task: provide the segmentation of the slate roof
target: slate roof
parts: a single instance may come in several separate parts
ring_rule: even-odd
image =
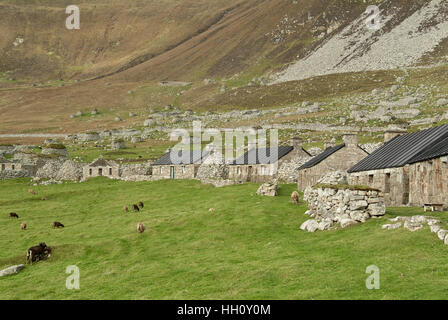
[[[397,136],[388,142],[351,168],[348,172],[352,173],[357,172],[383,169],[399,167],[412,163],[421,158],[423,159],[440,153],[445,147],[439,144],[448,137],[448,126],[445,125],[437,127],[413,133]]]
[[[291,146],[277,146],[279,147],[260,148],[256,148],[252,149],[247,152],[242,156],[236,159],[231,165],[251,165],[262,164],[271,164],[276,162],[291,152],[294,148]],[[276,151],[277,153],[276,160],[275,158],[273,162],[270,158],[272,152],[273,156]],[[266,154],[266,158],[264,157]]]
[[[193,164],[199,162],[203,159],[208,155],[208,151],[194,150],[171,150],[164,155],[152,164],[154,165],[182,165]],[[183,157],[185,151],[187,152],[186,156],[187,160],[185,161]],[[180,163],[176,163],[178,158],[180,158]]]
[[[318,164],[336,152],[344,147],[345,147],[345,143],[334,147],[330,147],[326,149],[321,153],[311,159],[300,167],[297,169],[300,170],[310,168]]]
[[[442,138],[439,142],[435,143],[418,155],[411,160],[410,163],[414,163],[432,159],[448,155],[448,137],[444,137],[446,138]]]

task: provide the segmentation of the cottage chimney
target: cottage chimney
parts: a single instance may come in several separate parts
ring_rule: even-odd
[[[346,147],[357,147],[358,145],[358,138],[357,134],[353,133],[348,133],[343,135],[343,140],[345,144]]]
[[[290,142],[291,146],[293,146],[294,150],[297,151],[301,150],[303,144],[303,140],[299,137],[293,137]]]
[[[387,142],[391,140],[397,136],[407,133],[408,132],[404,129],[398,128],[389,128],[385,131],[384,138],[384,142]]]

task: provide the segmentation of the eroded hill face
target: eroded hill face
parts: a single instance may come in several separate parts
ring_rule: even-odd
[[[389,68],[410,64],[428,64],[443,61],[446,51],[446,0],[393,1],[329,0],[102,0],[91,1],[81,0],[76,2],[81,11],[81,30],[65,29],[66,7],[75,3],[63,0],[0,0],[0,10],[3,14],[0,23],[0,112],[2,116],[0,132],[78,132],[83,130],[124,126],[140,126],[152,109],[160,109],[169,104],[184,110],[204,111],[208,110],[261,109],[282,107],[308,100],[328,99],[333,96],[353,94],[392,84],[398,70],[377,72],[373,76],[362,70],[373,70],[385,65]],[[381,30],[365,32],[366,6],[377,3],[384,14],[385,27]],[[163,87],[157,83],[165,80],[191,81],[192,85],[177,88]],[[100,116],[93,118],[70,118],[77,111],[89,112],[94,109],[100,110]],[[360,71],[348,75],[332,74],[346,71]],[[277,84],[266,86],[270,79],[277,79]],[[138,117],[127,118],[128,111],[136,113]],[[113,121],[118,115],[123,121]]]

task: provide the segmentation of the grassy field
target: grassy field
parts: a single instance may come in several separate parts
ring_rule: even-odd
[[[307,219],[305,205],[296,206],[289,202],[289,195],[295,189],[295,185],[281,185],[277,198],[260,197],[255,194],[258,185],[252,184],[215,188],[191,181],[167,181],[132,183],[97,178],[84,183],[68,183],[57,185],[33,187],[37,192],[36,196],[29,194],[29,180],[0,181],[0,248],[0,268],[24,262],[26,249],[43,241],[54,248],[54,255],[50,259],[27,267],[17,275],[0,278],[0,299],[413,299],[446,298],[448,288],[448,247],[426,228],[413,233],[403,229],[390,231],[380,230],[388,217],[422,213],[420,208],[389,209],[387,218],[371,220],[364,224],[345,229],[311,234],[299,230],[300,224]],[[369,264],[380,267],[381,286],[380,290],[366,290],[366,268]],[[67,290],[65,269],[71,264],[80,268],[80,290]],[[122,213],[122,205],[135,203],[142,200],[146,207],[139,213]],[[141,220],[148,228],[144,234],[136,233],[136,225]],[[65,229],[51,229],[53,220],[65,223]],[[18,212],[20,219],[15,221],[7,216],[10,211]],[[28,230],[20,231],[20,222],[28,223]]]

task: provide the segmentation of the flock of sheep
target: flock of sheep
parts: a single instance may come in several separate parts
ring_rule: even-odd
[[[31,247],[27,250],[26,257],[26,264],[31,264],[34,262],[48,258],[51,256],[52,249],[43,242],[36,246]],[[135,212],[139,212],[145,206],[141,200],[138,204],[133,204],[131,209]],[[141,222],[137,223],[137,229],[138,233],[142,233],[146,230],[146,226]],[[56,221],[52,223],[52,228],[64,228],[65,226],[60,222]],[[19,219],[19,215],[14,212],[10,212],[8,217],[12,218]],[[22,230],[27,230],[27,224],[23,221],[20,226]],[[129,208],[126,204],[123,208],[125,213],[129,212]],[[36,192],[33,189],[29,189],[29,193],[36,196]],[[46,200],[45,196],[42,200]]]
[[[33,262],[45,259],[51,256],[52,249],[43,242],[38,245],[39,246],[34,246],[28,249],[26,255],[26,263],[32,264]],[[291,202],[298,205],[299,203],[299,193],[295,190],[291,195]],[[137,204],[133,204],[131,209],[135,212],[138,212],[145,207],[142,201]],[[143,233],[146,229],[145,225],[140,221],[137,225],[137,229],[138,233]],[[52,225],[53,228],[63,228],[65,227],[61,222],[55,221]],[[19,219],[18,213],[12,212],[8,214],[10,218]],[[129,213],[129,207],[126,205],[122,208],[125,213]],[[27,225],[24,221],[21,225],[21,230],[26,230]],[[36,195],[36,192],[30,188],[29,193],[35,195]],[[214,208],[210,208],[209,211],[214,213],[215,209]]]

